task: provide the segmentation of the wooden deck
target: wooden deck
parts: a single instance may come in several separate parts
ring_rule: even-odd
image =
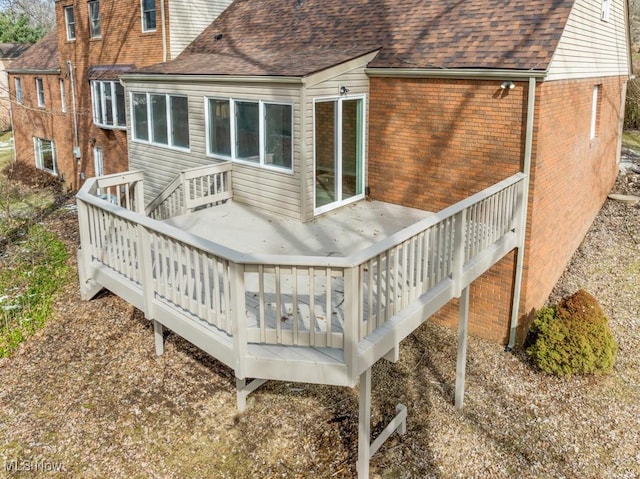
[[[345,386],[361,385],[361,402],[368,403],[371,366],[383,357],[397,360],[400,342],[453,298],[461,298],[461,308],[468,307],[468,286],[512,249],[522,245],[524,175],[517,174],[442,211],[431,213],[364,201],[306,225],[289,223],[232,203],[229,166],[215,165],[182,175],[149,206],[144,207],[143,174],[135,172],[88,180],[77,196],[81,239],[78,258],[82,297],[88,299],[105,287],[137,307],[155,324],[157,353],[163,352],[162,330],[165,326],[233,369],[238,382],[238,405],[242,409],[246,395],[267,379]],[[406,412],[404,408],[392,423],[401,431]],[[247,385],[246,378],[258,379]],[[114,203],[101,198],[115,198]]]

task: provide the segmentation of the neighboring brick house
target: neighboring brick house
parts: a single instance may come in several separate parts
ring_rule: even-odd
[[[26,58],[15,61],[9,69],[9,88],[12,99],[16,100],[22,92],[23,99],[13,102],[14,130],[17,160],[33,164],[63,179],[68,189],[78,189],[85,177],[128,169],[124,91],[117,78],[122,71],[168,60],[174,57],[223,10],[230,1],[144,0],[125,2],[114,0],[55,0],[57,29],[34,46]],[[47,158],[42,162],[43,150]]]
[[[264,0],[237,0],[174,60],[122,74],[132,115],[127,125],[130,169],[144,170],[148,199],[158,194],[182,169],[224,160],[233,162],[234,200],[305,222],[332,209],[367,197],[435,212],[522,170],[530,181],[525,249],[514,250],[471,286],[471,333],[496,341],[514,343],[516,318],[527,318],[542,305],[601,206],[616,177],[626,85],[630,75],[628,9],[625,0],[518,0],[511,2],[399,2],[371,1],[336,2]],[[457,320],[454,299],[438,316],[444,322]],[[153,120],[154,105],[162,105],[162,123]],[[515,291],[521,292],[518,311],[512,308]],[[327,160],[322,153],[331,150],[335,156]]]
[[[8,80],[5,70],[10,67],[11,63],[29,48],[30,44],[0,43],[0,133],[9,129],[11,125]]]

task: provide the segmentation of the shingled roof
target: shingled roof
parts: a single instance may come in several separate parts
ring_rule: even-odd
[[[175,60],[143,69],[144,72],[231,75],[269,75],[302,76],[325,69],[369,52],[379,51],[369,66],[385,68],[473,68],[490,69],[545,70],[558,43],[573,4],[573,0],[361,0],[337,1],[308,0],[237,0],[217,19]]]
[[[30,44],[14,43],[0,43],[0,59],[14,59],[19,57],[23,53],[31,46]]]
[[[55,28],[35,44],[29,48],[18,58],[12,63],[8,71],[12,72],[27,71],[53,71],[57,72],[60,68],[60,64],[58,52],[57,37]]]

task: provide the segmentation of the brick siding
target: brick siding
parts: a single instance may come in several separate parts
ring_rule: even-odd
[[[527,83],[517,82],[514,90],[502,91],[499,81],[371,78],[368,183],[371,198],[433,211],[438,211],[521,170],[525,135]],[[536,113],[525,265],[520,312],[525,320],[545,301],[601,206],[615,179],[617,167],[615,163],[622,78],[541,83],[537,86]],[[515,269],[515,252],[511,252],[471,285],[470,334],[504,343],[508,337]],[[594,84],[602,84],[597,139],[589,140],[593,88]],[[434,317],[444,324],[455,325],[457,321],[457,302],[453,301]]]

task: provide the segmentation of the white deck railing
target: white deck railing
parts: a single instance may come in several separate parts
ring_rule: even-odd
[[[212,328],[233,338],[234,346],[246,351],[247,343],[276,344],[337,348],[344,351],[345,362],[354,355],[360,341],[397,316],[428,292],[446,283],[453,297],[502,256],[490,254],[493,247],[502,244],[501,255],[514,247],[522,211],[523,175],[518,174],[429,217],[350,257],[307,257],[255,255],[242,254],[144,215],[136,201],[142,197],[142,177],[136,172],[88,180],[77,196],[81,237],[81,253],[79,258],[88,277],[93,278],[92,272],[108,270],[118,284],[101,284],[109,289],[126,288],[142,292],[141,306],[152,319],[157,305],[180,313],[181,318]],[[114,205],[97,194],[108,185],[136,193],[120,195],[124,200]],[[196,187],[189,186],[189,191],[211,191],[210,179]],[[480,268],[472,266],[485,256],[490,257]],[[218,174],[203,170],[206,175],[213,177],[217,189]],[[205,197],[208,204],[219,196]],[[168,214],[177,209],[171,206],[165,210]]]
[[[198,208],[217,204],[232,198],[232,185],[231,178],[232,166],[230,162],[225,162],[182,171],[146,208],[147,215],[155,219],[162,220],[193,211]]]

